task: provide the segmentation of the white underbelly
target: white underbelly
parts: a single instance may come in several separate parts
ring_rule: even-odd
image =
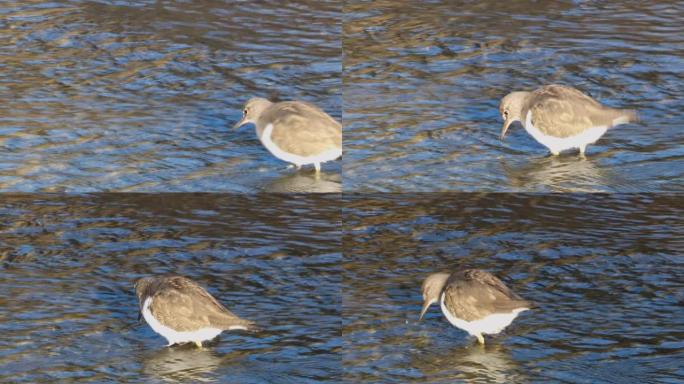
[[[284,161],[294,164],[298,166],[310,164],[321,163],[334,160],[338,158],[342,155],[342,148],[337,148],[329,149],[313,156],[301,156],[284,151],[277,146],[271,139],[271,136],[273,128],[273,124],[268,124],[265,128],[260,139],[260,140],[266,149],[277,158]]]
[[[590,128],[577,135],[563,138],[547,135],[543,133],[534,126],[531,121],[531,111],[528,111],[524,126],[525,129],[535,140],[548,148],[553,152],[557,153],[566,150],[576,148],[580,148],[594,143],[607,131],[608,127],[604,126],[599,126]]]
[[[508,313],[498,313],[487,316],[482,319],[473,321],[467,321],[458,318],[451,314],[446,308],[444,304],[444,295],[441,296],[440,305],[443,313],[447,319],[452,325],[465,331],[474,336],[484,333],[485,334],[497,334],[513,322],[520,312],[527,310],[529,308],[520,308]]]
[[[169,345],[180,343],[211,340],[220,334],[223,330],[216,328],[204,328],[194,331],[182,332],[176,331],[162,324],[153,317],[149,309],[152,299],[148,297],[144,302],[142,311],[143,316],[150,327],[157,333],[161,335],[168,340]]]

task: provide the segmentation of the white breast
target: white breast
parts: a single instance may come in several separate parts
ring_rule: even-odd
[[[510,313],[498,313],[487,316],[482,319],[468,322],[453,315],[444,305],[444,294],[441,295],[440,305],[443,313],[447,319],[452,325],[465,331],[474,336],[484,333],[485,334],[496,334],[500,332],[510,324],[517,317],[519,313],[529,309],[527,308],[519,308]]]
[[[532,112],[528,111],[524,125],[527,132],[537,141],[548,148],[552,153],[559,153],[565,150],[576,148],[580,148],[594,143],[607,131],[608,127],[602,126],[592,127],[576,135],[564,138],[556,137],[544,134],[533,125],[531,121]]]
[[[340,148],[330,149],[313,156],[301,156],[284,151],[277,146],[271,139],[271,136],[273,128],[273,124],[268,124],[262,133],[260,140],[265,147],[278,159],[300,166],[310,164],[321,163],[334,160],[338,158],[342,155],[342,149]]]
[[[143,304],[142,314],[148,324],[155,332],[166,338],[169,344],[183,343],[210,340],[221,334],[222,330],[217,328],[203,328],[195,331],[183,332],[176,331],[160,323],[151,313],[149,307],[152,301],[152,297],[148,297]]]

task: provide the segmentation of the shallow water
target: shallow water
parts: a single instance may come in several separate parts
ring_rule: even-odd
[[[91,196],[4,196],[0,205],[0,325],[0,382],[59,382],[79,379],[100,382],[239,382],[243,383],[339,381],[340,373],[340,259],[340,221],[339,196],[290,196],[286,199],[263,196],[259,197],[173,194],[161,195],[107,195]],[[254,321],[265,330],[256,334],[227,331],[200,351],[192,347],[165,347],[166,341],[137,319],[138,306],[132,283],[140,276],[177,272],[197,280],[237,315]]]
[[[343,214],[345,259],[343,287],[343,326],[345,379],[350,382],[510,383],[514,382],[609,383],[671,383],[684,381],[684,266],[683,253],[684,207],[680,198],[646,195],[537,195],[425,194],[411,197],[383,195],[349,197]],[[537,303],[538,308],[521,314],[502,336],[488,337],[484,349],[466,334],[450,325],[435,304],[418,323],[422,300],[420,288],[423,279],[432,272],[465,268],[483,268],[499,276],[518,294]]]
[[[668,191],[684,189],[684,76],[676,69],[684,67],[684,3],[663,1],[583,2],[492,2],[406,1],[354,1],[345,6],[344,41],[344,100],[345,144],[344,175],[345,189],[369,191],[440,191]],[[549,82],[575,86],[611,107],[638,109],[644,122],[616,127],[588,149],[588,158],[580,161],[574,152],[555,159],[519,125],[513,126],[503,143],[498,138],[502,124],[498,109],[499,99],[514,90],[531,90]]]
[[[334,1],[255,2],[219,1],[30,1],[4,1],[0,13],[0,191],[224,191],[251,192],[264,190],[306,192],[341,191],[340,162],[325,163],[323,178],[316,180],[309,171],[295,172],[261,146],[251,125],[235,131],[232,127],[241,117],[242,106],[249,97],[260,96],[278,100],[300,99],[315,103],[337,119],[341,119],[341,5]]]

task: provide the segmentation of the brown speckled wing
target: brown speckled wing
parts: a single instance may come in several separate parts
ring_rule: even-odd
[[[531,111],[532,124],[544,134],[562,138],[573,136],[578,134],[589,128],[603,126],[610,128],[617,117],[625,114],[621,111],[604,106],[588,96],[573,88],[559,85],[548,85],[531,93],[522,112],[523,125],[527,115],[527,111]]]
[[[153,316],[162,324],[178,331],[192,331],[207,327],[226,329],[233,325],[239,325],[247,322],[239,318],[223,306],[203,288],[187,278],[177,276],[168,279],[162,283],[153,295],[150,310]]]
[[[479,270],[467,270],[452,274],[448,281],[444,291],[445,306],[457,317],[467,321],[473,321],[495,313],[507,313],[517,308],[529,307],[530,303],[526,301],[506,287],[504,283],[492,274]]]
[[[264,116],[264,119],[268,119],[273,122],[273,127],[271,139],[278,147],[284,151],[301,156],[313,156],[329,150],[341,148],[342,142],[342,125],[317,107],[307,103],[294,101],[296,102],[284,102],[274,105],[273,110]]]

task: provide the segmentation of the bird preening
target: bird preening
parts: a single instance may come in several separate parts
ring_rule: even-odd
[[[609,129],[615,126],[638,121],[638,113],[633,110],[611,108],[601,104],[589,96],[574,88],[562,85],[547,85],[530,92],[512,92],[505,96],[500,103],[500,113],[504,121],[499,138],[503,140],[510,126],[515,122],[520,122],[528,133],[538,142],[548,148],[553,155],[558,155],[563,151],[571,149],[579,149],[580,155],[584,156],[587,145],[595,143]]]
[[[419,320],[423,319],[424,315],[432,304],[439,303],[443,314],[452,325],[465,331],[476,338],[480,344],[485,344],[484,334],[498,334],[511,323],[521,312],[531,309],[533,304],[517,295],[495,276],[488,272],[477,269],[467,269],[451,273],[435,273],[428,276],[422,284],[422,291],[423,303]]]
[[[197,347],[202,347],[202,342],[211,340],[224,331],[236,330],[257,331],[258,327],[251,321],[243,319],[231,312],[202,287],[191,279],[179,275],[143,277],[135,282],[135,290],[140,310],[139,321],[142,317],[154,331],[168,340],[168,346],[186,343],[194,343]],[[477,339],[480,344],[484,344],[484,334],[498,334],[506,327],[522,312],[533,308],[533,303],[520,297],[495,276],[485,271],[477,269],[467,269],[461,271],[446,273],[435,273],[428,276],[422,284],[423,303],[419,319],[422,320],[430,306],[435,303],[439,303],[443,314],[452,325],[466,331]]]
[[[234,330],[257,331],[258,329],[253,322],[240,318],[220,303],[202,287],[191,279],[181,276],[159,276],[145,277],[136,281],[135,286],[136,295],[139,303],[140,314],[154,331],[168,340],[168,347],[175,344],[194,343],[197,347],[202,347],[202,342],[211,340],[224,331]]]

